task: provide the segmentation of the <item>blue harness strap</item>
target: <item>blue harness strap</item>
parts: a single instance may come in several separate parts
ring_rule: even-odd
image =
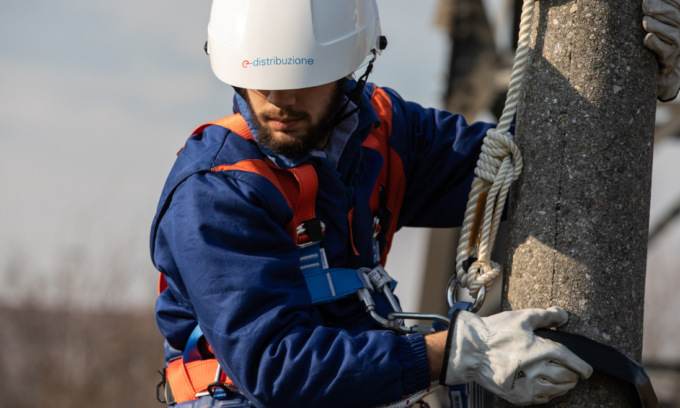
[[[203,359],[199,349],[199,342],[203,337],[203,333],[198,324],[197,324],[192,332],[189,337],[186,344],[183,355],[183,359],[185,364],[194,361]]]
[[[353,295],[361,288],[367,288],[372,292],[382,286],[383,283],[389,283],[392,289],[396,285],[396,281],[386,275],[374,276],[370,273],[375,271],[368,268],[357,269],[343,268],[328,268],[324,252],[319,242],[310,242],[300,246],[300,269],[304,277],[309,292],[312,298],[312,303],[315,304],[331,302],[338,299]]]
[[[359,276],[360,272],[354,269],[333,268],[331,269],[321,269],[311,273],[305,274],[305,280],[312,299],[313,304],[325,303],[354,294],[361,288],[366,287],[364,283]]]

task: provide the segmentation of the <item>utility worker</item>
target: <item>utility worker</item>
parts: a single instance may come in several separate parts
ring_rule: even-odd
[[[162,280],[156,307],[157,324],[165,339],[167,385],[163,398],[180,407],[366,407],[388,403],[429,386],[434,379],[450,385],[474,381],[515,404],[541,403],[565,393],[593,369],[563,346],[535,336],[533,329],[558,326],[568,321],[567,311],[558,308],[512,311],[485,318],[464,311],[453,316],[449,330],[428,334],[400,332],[387,317],[397,301],[390,296],[394,283],[383,270],[393,233],[403,226],[455,227],[461,224],[479,150],[490,123],[467,124],[463,117],[403,100],[395,91],[365,82],[376,56],[385,46],[375,0],[213,0],[206,47],[216,77],[235,88],[234,115],[201,127],[187,140],[166,182],[152,227],[151,254]],[[665,18],[649,18],[644,24],[657,35],[647,40],[660,55],[668,77],[677,71],[677,39],[678,8],[656,0]],[[667,98],[678,94],[677,76],[659,92]],[[370,62],[357,80],[352,76],[369,58]]]

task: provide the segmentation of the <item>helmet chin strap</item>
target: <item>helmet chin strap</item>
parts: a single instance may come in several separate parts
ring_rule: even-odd
[[[339,124],[351,116],[361,108],[361,97],[368,78],[373,69],[373,64],[376,59],[376,52],[372,51],[373,55],[364,73],[357,81],[356,85],[349,93],[347,99],[338,110],[332,124],[331,129],[335,128]],[[357,106],[349,112],[344,113],[351,101]]]
[[[350,99],[358,105],[360,102],[362,93],[368,78],[373,69],[373,65],[375,61],[377,56],[375,51],[372,51],[373,56],[369,62],[367,67],[363,75],[357,80],[357,84],[355,88],[351,91],[349,95]]]

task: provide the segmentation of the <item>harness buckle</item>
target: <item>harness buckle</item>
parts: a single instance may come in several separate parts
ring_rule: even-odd
[[[236,394],[241,395],[239,390],[224,383],[216,381],[212,383],[207,386],[207,392],[212,398],[220,400],[230,399]]]
[[[365,268],[364,272],[367,276],[375,289],[379,291],[391,290],[392,278],[388,274],[382,265],[378,264],[377,266],[367,272],[365,271],[369,268]]]
[[[156,397],[159,402],[165,404],[169,401],[166,396],[166,383],[167,385],[166,369],[158,370],[158,372],[162,378],[156,387]]]
[[[323,240],[325,232],[325,224],[317,218],[308,220],[304,221],[297,227],[298,245],[304,245],[319,242]]]
[[[162,369],[157,371],[162,377],[161,381],[157,384],[156,389],[156,397],[159,402],[164,404],[171,405],[177,404],[169,382],[168,381],[167,368]]]

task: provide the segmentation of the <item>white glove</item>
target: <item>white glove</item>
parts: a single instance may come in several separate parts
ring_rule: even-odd
[[[676,97],[680,88],[680,0],[643,0],[643,27],[648,32],[644,40],[644,45],[657,54],[660,66],[657,93],[658,99],[662,101],[670,101]]]
[[[474,381],[488,390],[516,405],[527,405],[547,402],[552,398],[563,395],[575,386],[580,378],[587,379],[592,373],[592,368],[563,345],[534,335],[534,329],[563,325],[568,319],[568,314],[564,309],[557,307],[546,309],[530,309],[506,312],[483,318],[468,312],[460,312],[455,322],[449,330],[447,342],[448,351],[443,363],[442,382],[448,385],[460,384]]]

